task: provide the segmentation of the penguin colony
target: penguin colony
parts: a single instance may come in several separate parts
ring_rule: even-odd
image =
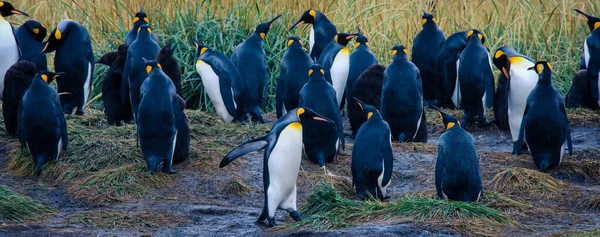
[[[303,154],[324,169],[346,145],[341,114],[346,106],[355,143],[352,152],[352,181],[359,199],[375,198],[383,201],[390,197],[386,190],[392,181],[393,161],[392,142],[428,142],[425,106],[437,111],[446,129],[440,137],[435,172],[435,184],[438,196],[442,199],[471,202],[480,200],[483,190],[479,161],[473,137],[466,129],[468,124],[487,127],[494,123],[501,129],[511,131],[514,155],[529,151],[537,168],[544,171],[560,165],[565,152],[572,153],[570,127],[565,108],[584,106],[596,110],[600,108],[600,19],[575,9],[591,29],[585,41],[580,68],[565,99],[552,85],[553,70],[550,62],[533,60],[508,46],[500,46],[491,55],[484,34],[476,29],[468,29],[446,37],[438,27],[435,16],[424,11],[421,21],[423,28],[414,41],[411,52],[405,46],[396,44],[389,51],[393,59],[389,66],[383,66],[371,51],[369,41],[358,27],[357,33],[338,32],[334,24],[321,11],[310,9],[303,13],[290,31],[304,24],[310,25],[308,54],[298,36],[288,36],[287,51],[282,59],[276,95],[277,119],[268,135],[240,144],[222,159],[220,169],[248,153],[264,150],[264,205],[258,221],[267,221],[269,226],[277,225],[274,218],[276,209],[285,209],[296,222],[303,219],[296,206],[296,182]],[[6,2],[0,1],[0,95],[7,134],[15,136],[28,149],[35,164],[35,172],[38,176],[47,162],[55,160],[69,147],[65,114],[83,115],[89,97],[94,64],[99,63],[110,67],[104,78],[102,91],[107,124],[118,126],[135,122],[140,150],[150,172],[176,173],[172,165],[184,161],[189,155],[190,133],[181,91],[181,67],[173,55],[176,45],[161,46],[142,7],[133,17],[133,25],[116,51],[107,53],[96,62],[89,33],[81,23],[66,19],[59,22],[46,41],[47,28],[35,20],[29,20],[15,30],[5,18],[14,15],[30,16]],[[218,117],[224,122],[264,122],[259,106],[266,96],[268,74],[264,41],[271,26],[281,15],[257,26],[245,41],[235,47],[231,58],[191,38],[196,47],[195,66]],[[441,108],[465,110],[461,119],[445,113]],[[46,54],[54,52],[54,73],[47,69]],[[500,71],[497,87],[492,74],[493,66]],[[494,119],[487,119],[484,112],[493,107]],[[355,51],[351,55],[348,45],[355,38]],[[56,88],[51,84],[56,79]]]

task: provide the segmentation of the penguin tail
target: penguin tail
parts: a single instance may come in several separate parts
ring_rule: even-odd
[[[539,162],[538,165],[538,169],[543,172],[544,172],[554,167],[556,165],[551,163],[551,156],[548,154],[538,154],[538,158]]]
[[[148,170],[152,173],[156,172],[158,169],[158,167],[163,160],[163,159],[160,158],[155,156],[151,156],[147,158],[146,157],[146,161],[148,168]]]
[[[319,153],[317,157],[317,162],[320,168],[323,168],[325,164],[326,156],[325,154],[321,153]]]
[[[404,133],[400,133],[398,136],[399,143],[400,142],[406,142],[406,134]]]
[[[35,174],[36,176],[40,176],[42,168],[45,164],[46,163],[46,159],[43,156],[39,155],[35,158]]]

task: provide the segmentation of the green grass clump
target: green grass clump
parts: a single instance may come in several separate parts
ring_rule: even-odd
[[[0,187],[0,222],[7,221],[7,220],[20,222],[27,219],[36,218],[41,217],[48,214],[54,213],[54,210],[46,206],[41,204],[34,200],[28,197],[23,196],[4,187]]]

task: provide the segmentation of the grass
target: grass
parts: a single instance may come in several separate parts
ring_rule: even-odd
[[[83,225],[87,227],[92,227],[110,229],[144,229],[142,230],[164,228],[168,226],[172,227],[179,223],[183,223],[187,220],[183,217],[170,212],[135,212],[111,210],[101,210],[99,211],[85,211],[77,212],[68,216],[64,221],[65,223]]]
[[[20,222],[29,219],[41,217],[50,214],[54,213],[54,210],[41,204],[34,200],[28,197],[23,196],[4,187],[0,187],[0,223],[7,221],[15,221]]]

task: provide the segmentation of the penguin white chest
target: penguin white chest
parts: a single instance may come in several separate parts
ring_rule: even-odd
[[[269,193],[277,194],[274,201],[285,201],[294,189],[297,179],[300,166],[303,146],[302,139],[302,127],[298,121],[289,125],[281,132],[277,141],[268,158],[268,173],[270,182],[269,187]]]
[[[508,94],[508,118],[513,142],[517,140],[519,133],[524,111],[526,106],[528,96],[536,85],[538,80],[538,76],[533,70],[526,70],[530,67],[533,67],[533,63],[527,61],[527,63],[511,64],[510,74],[511,78],[509,82],[510,86]]]
[[[220,82],[219,77],[214,71],[212,67],[208,64],[200,60],[196,64],[196,68],[201,77],[202,82],[205,90],[213,104],[216,111],[219,116],[225,123],[229,123],[233,120],[233,116],[229,114],[222,97],[220,87]]]
[[[336,95],[338,106],[342,104],[341,103],[344,93],[349,71],[349,49],[345,47],[339,51],[334,60],[330,69],[331,78],[332,80],[333,86],[336,92]]]
[[[455,85],[452,96],[451,98],[454,105],[457,109],[460,109],[461,98],[460,91],[460,87],[458,71],[460,64],[460,57],[456,62],[456,80]]]
[[[314,27],[312,26],[311,25],[309,37],[309,42],[310,52],[312,52],[314,44],[315,44],[315,36]]]
[[[86,80],[84,84],[84,94],[82,110],[84,109],[87,101],[89,97],[91,87],[92,73],[92,67],[91,63],[88,63],[87,71]]]
[[[586,68],[587,69],[589,64],[590,56],[589,49],[587,43],[587,37],[584,42],[584,60]]]
[[[4,81],[5,75],[7,71],[12,65],[18,61],[19,57],[19,51],[14,34],[13,30],[9,22],[4,19],[5,18],[0,17],[0,52],[2,52],[0,55],[0,99],[2,98],[2,94],[4,85]]]

